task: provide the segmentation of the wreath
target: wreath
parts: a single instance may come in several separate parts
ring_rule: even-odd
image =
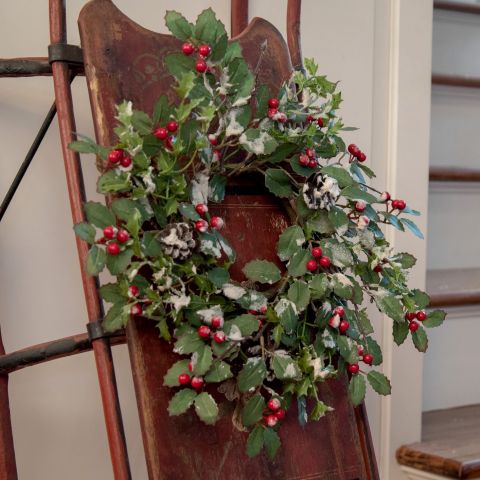
[[[419,352],[428,349],[425,328],[440,326],[445,317],[444,311],[425,311],[429,301],[425,292],[407,287],[408,271],[417,261],[409,253],[393,253],[379,226],[386,225],[424,237],[409,216],[420,215],[400,199],[391,199],[390,193],[377,191],[366,182],[375,175],[366,164],[366,155],[354,144],[346,146],[339,134],[348,130],[336,114],[342,100],[336,84],[319,75],[314,60],[305,59],[306,74],[296,70],[275,96],[255,79],[260,63],[251,71],[243,57],[239,42],[229,42],[224,26],[210,9],[201,12],[194,25],[174,10],[166,13],[166,23],[173,35],[185,42],[180,51],[165,56],[165,66],[175,79],[178,102],[173,105],[162,95],[155,105],[153,116],[134,109],[127,100],[117,106],[116,146],[103,147],[84,137],[70,145],[76,152],[97,154],[106,166],[98,181],[98,191],[112,198],[108,207],[96,202],[85,203],[86,222],[74,226],[77,235],[90,244],[86,268],[94,276],[107,269],[117,280],[100,288],[100,296],[111,305],[102,323],[107,332],[123,328],[132,316],[143,316],[157,323],[159,334],[181,358],[170,366],[163,383],[174,391],[168,409],[170,415],[184,414],[193,406],[199,419],[211,426],[219,417],[218,403],[205,387],[215,383],[227,401],[236,403],[235,427],[248,432],[247,455],[254,456],[264,448],[272,459],[280,445],[279,430],[292,402],[297,402],[299,424],[317,420],[333,409],[318,396],[317,383],[348,374],[350,397],[355,406],[364,400],[367,381],[379,395],[391,394],[389,378],[374,368],[382,363],[382,354],[363,302],[368,301],[393,320],[393,339],[399,346],[410,335]],[[276,253],[284,268],[263,259],[253,259],[242,268],[247,281],[238,282],[230,278],[229,268],[235,261],[235,252],[222,233],[223,219],[209,213],[209,205],[224,201],[226,185],[233,176],[261,173],[267,190],[282,201],[292,224],[279,235]],[[308,397],[313,397],[313,408],[307,408]]]

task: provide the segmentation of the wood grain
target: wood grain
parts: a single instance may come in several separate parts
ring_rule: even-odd
[[[429,181],[440,182],[480,182],[480,169],[463,168],[451,167],[431,167],[429,170]]]
[[[438,0],[434,2],[434,7],[435,9],[452,11],[471,14],[480,14],[480,5],[468,2],[442,1]]]
[[[434,74],[432,76],[432,85],[439,85],[459,87],[470,88],[480,88],[480,78],[476,77],[472,77],[456,75]]]
[[[434,307],[443,306],[455,306],[480,303],[480,269],[474,268],[470,269],[445,269],[431,270],[427,272],[427,292],[431,298],[430,306]]]

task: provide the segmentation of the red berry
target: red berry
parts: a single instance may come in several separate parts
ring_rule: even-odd
[[[204,204],[197,204],[195,207],[196,212],[200,215],[205,215],[208,210],[208,207]]]
[[[373,361],[373,357],[372,355],[367,353],[368,354],[364,354],[362,358],[363,362],[368,365],[372,365]]]
[[[166,128],[162,127],[158,127],[158,128],[154,130],[153,135],[157,138],[163,140],[167,138],[168,136],[168,131]]]
[[[358,353],[359,356],[363,356],[364,354],[364,350],[363,346],[359,345],[357,349]]]
[[[131,157],[127,156],[124,156],[120,161],[121,166],[125,168],[127,168],[131,166],[132,165],[132,161]]]
[[[282,420],[284,419],[286,415],[286,411],[283,409],[281,408],[275,412],[275,415],[278,420]]]
[[[340,333],[345,333],[349,328],[349,322],[345,320],[342,320],[339,325],[339,329]]]
[[[361,152],[359,152],[357,156],[357,158],[359,162],[363,162],[365,161],[367,157],[366,157],[365,153]]]
[[[316,261],[312,259],[312,260],[307,261],[306,266],[307,270],[311,271],[315,271],[317,269],[317,265],[318,266]]]
[[[416,317],[416,313],[414,312],[407,312],[405,315],[405,319],[409,321],[411,321],[415,319]]]
[[[141,315],[142,311],[142,306],[139,304],[133,304],[130,310],[130,314],[134,316]]]
[[[310,123],[314,121],[315,120],[313,116],[312,115],[308,115],[305,120],[306,120],[306,122]]]
[[[208,228],[208,223],[204,220],[203,219],[195,222],[195,229],[200,232],[205,232]]]
[[[400,210],[404,210],[406,207],[406,202],[402,200],[397,200],[397,208]]]
[[[129,233],[125,230],[124,229],[120,229],[117,234],[117,239],[120,243],[124,243],[128,241],[130,237],[129,238]]]
[[[170,136],[165,139],[164,140],[164,145],[166,149],[171,150],[173,149],[174,142],[176,137]]]
[[[351,155],[356,156],[359,152],[359,148],[354,144],[350,144],[348,147],[348,151]]]
[[[114,256],[118,255],[120,251],[120,247],[117,243],[113,242],[107,245],[106,250],[108,254]]]
[[[199,327],[197,331],[199,336],[202,338],[209,338],[210,336],[211,331],[209,327],[205,325],[203,325]]]
[[[334,328],[338,328],[340,321],[340,317],[337,315],[335,315],[330,318],[328,323],[330,327]]]
[[[261,309],[259,310],[261,314],[265,314],[267,311],[267,305],[263,305],[259,308]]]
[[[268,102],[268,105],[270,109],[278,109],[279,105],[279,100],[276,98],[270,98]]]
[[[110,152],[108,156],[108,161],[111,163],[115,164],[117,163],[123,158],[124,154],[124,150],[120,149],[115,149]]]
[[[207,68],[207,63],[203,60],[198,60],[196,63],[195,67],[197,72],[202,73],[206,72]]]
[[[129,296],[134,297],[138,296],[139,292],[139,288],[135,285],[131,285],[128,290],[129,292]]]
[[[273,398],[269,400],[267,405],[270,410],[276,412],[274,411],[278,411],[281,407],[281,403],[279,399],[277,398]]]
[[[343,307],[342,306],[338,306],[333,310],[333,314],[335,315],[339,315],[340,317],[344,317],[345,313],[345,311]]]
[[[409,323],[409,330],[412,332],[418,331],[419,325],[417,322],[413,321]]]
[[[193,363],[190,361],[187,366],[189,371],[192,372],[193,370]]]
[[[224,322],[222,317],[218,316],[213,316],[211,320],[211,324],[212,328],[216,328],[214,329],[220,328],[223,326]]]
[[[276,114],[277,116],[278,110],[275,108],[272,108],[268,109],[268,117],[272,119]]]
[[[310,158],[305,154],[301,154],[299,157],[299,164],[303,166],[308,166],[310,161]]]
[[[106,239],[110,239],[114,238],[116,232],[116,228],[113,226],[108,226],[104,228],[103,233],[103,234]]]
[[[211,53],[211,49],[209,45],[205,44],[203,45],[202,45],[198,48],[198,52],[202,57],[206,57]]]
[[[178,381],[180,384],[181,385],[185,385],[190,383],[190,377],[187,373],[183,373],[178,376]]]
[[[390,200],[391,198],[391,196],[389,192],[385,191],[381,193],[380,199],[384,202],[386,202]]]
[[[418,311],[416,314],[416,319],[419,321],[423,322],[427,317],[427,315],[425,311]]]
[[[217,216],[213,216],[210,220],[210,226],[214,229],[220,229],[223,227],[224,223],[223,219],[222,218]]]
[[[222,156],[222,154],[220,150],[214,150],[212,154],[213,159],[212,157],[213,162],[219,162]]]
[[[355,210],[359,212],[363,212],[366,208],[367,205],[366,202],[360,200],[355,203]]]
[[[226,337],[224,332],[222,331],[218,331],[214,333],[213,338],[213,339],[216,343],[221,344],[225,342]]]
[[[376,265],[373,270],[375,271],[373,272],[380,273],[383,271],[383,267],[380,265]]]
[[[315,150],[310,148],[307,148],[305,153],[308,157],[313,158],[316,156]]]
[[[397,209],[398,207],[398,200],[392,200],[391,205],[392,205],[392,209]]]
[[[195,390],[199,390],[203,387],[204,383],[204,381],[202,377],[193,377],[191,380],[191,387],[195,389]]]
[[[317,121],[318,126],[321,128],[325,127],[324,126],[324,122],[322,118],[318,118]]]
[[[358,373],[360,369],[358,364],[349,364],[347,368],[349,373],[354,375]]]
[[[317,165],[317,161],[313,159],[310,159],[309,162],[308,166],[311,168],[315,168]]]
[[[191,55],[194,51],[194,47],[191,43],[187,42],[182,45],[182,50],[183,54],[187,55]]]
[[[321,258],[323,253],[321,248],[319,247],[314,247],[311,252],[313,257],[317,258]]]
[[[209,143],[213,146],[219,145],[218,144],[218,139],[215,135],[211,134],[209,134],[208,137]]]
[[[168,131],[173,133],[177,131],[178,127],[178,123],[174,120],[172,120],[168,122],[166,127]]]
[[[278,422],[278,419],[276,415],[268,415],[264,417],[266,425],[270,427],[274,427]]]
[[[323,257],[319,259],[319,263],[322,268],[326,268],[330,267],[331,261],[329,257],[325,256],[323,256]]]

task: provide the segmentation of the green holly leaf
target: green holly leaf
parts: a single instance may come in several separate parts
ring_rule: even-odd
[[[207,277],[217,288],[221,288],[224,284],[230,282],[230,276],[228,270],[224,268],[220,267],[216,267],[207,272]]]
[[[252,357],[249,358],[240,372],[237,379],[238,383],[238,387],[241,392],[245,392],[263,383],[263,381],[266,377],[267,373],[265,362],[261,357]]]
[[[195,410],[198,416],[202,421],[208,425],[214,425],[218,418],[219,409],[215,401],[211,395],[206,392],[202,392],[194,399]]]
[[[249,427],[255,424],[263,418],[263,412],[266,408],[266,404],[265,400],[263,396],[258,394],[251,397],[247,402],[244,407],[242,411],[242,422],[244,426]]]
[[[351,400],[353,405],[356,406],[360,405],[363,401],[365,397],[366,391],[366,384],[364,376],[360,374],[352,375],[349,385],[348,392],[349,390],[349,396]]]
[[[213,360],[213,356],[211,347],[207,345],[203,345],[203,346],[194,352],[192,356],[192,373],[196,376],[202,376],[209,370],[212,365]]]
[[[430,300],[429,296],[424,292],[420,290],[416,289],[414,289],[413,291],[412,289],[413,297],[413,301],[415,302],[416,308],[417,310],[421,310],[429,306]]]
[[[108,226],[115,225],[115,217],[111,211],[104,205],[100,203],[91,201],[85,203],[84,208],[87,220],[91,224],[103,229]]]
[[[271,262],[263,260],[255,260],[246,264],[242,270],[246,277],[251,280],[255,282],[271,284],[275,283],[280,280],[281,276],[281,272],[275,264]]]
[[[113,332],[125,327],[129,319],[129,315],[124,311],[123,305],[119,304],[114,304],[109,310],[102,322],[104,329],[108,332]]]
[[[289,260],[293,254],[299,250],[305,242],[305,236],[302,228],[297,225],[286,228],[279,237],[279,240],[277,246],[277,251],[279,258],[283,261]]]
[[[256,90],[256,118],[262,118],[266,116],[268,111],[268,101],[271,97],[270,90],[268,85],[259,85]]]
[[[335,233],[335,228],[331,222],[328,217],[328,212],[324,210],[320,210],[308,219],[307,223],[307,227],[311,230],[320,233],[324,235],[330,235]]]
[[[151,118],[144,111],[134,110],[131,117],[131,121],[132,125],[137,132],[143,135],[151,134],[153,128],[153,124]]]
[[[334,178],[338,183],[341,188],[347,187],[354,184],[354,181],[350,174],[342,167],[332,165],[330,166],[326,166],[321,169],[321,173],[330,177]]]
[[[212,365],[210,369],[204,378],[205,382],[210,383],[214,383],[221,382],[229,378],[233,377],[231,370],[230,365],[223,361],[215,360]]]
[[[366,309],[361,309],[363,310],[359,311],[357,316],[356,317],[359,327],[363,335],[368,335],[374,332],[374,330],[367,313]]]
[[[168,411],[170,416],[175,416],[180,415],[186,412],[190,407],[193,403],[196,397],[197,397],[197,393],[193,390],[188,388],[184,388],[176,393],[169,401]]]
[[[180,386],[178,379],[179,375],[185,373],[190,375],[190,372],[188,368],[188,364],[190,363],[190,359],[185,359],[176,362],[171,366],[167,372],[164,377],[163,386],[174,387]]]
[[[167,27],[173,35],[180,39],[185,41],[189,41],[192,36],[193,30],[193,25],[188,22],[181,14],[175,11],[167,11],[165,17],[165,22]]]
[[[110,283],[101,286],[99,290],[100,295],[102,299],[110,303],[116,304],[117,303],[124,302],[125,298],[122,293],[120,286],[116,283]]]
[[[324,255],[329,257],[334,265],[338,267],[347,267],[353,264],[353,257],[351,252],[349,248],[344,244],[332,239],[323,239],[320,243]]]
[[[264,446],[268,456],[270,460],[273,460],[277,452],[281,445],[280,438],[278,434],[274,429],[270,428],[266,428],[264,431]]]
[[[295,310],[294,305],[290,300],[283,298],[282,297],[275,307],[275,312],[279,318],[280,322],[284,329],[286,334],[291,334],[295,329],[297,325],[298,321],[298,316]]]
[[[404,321],[404,311],[403,306],[399,299],[385,290],[375,296],[375,300],[376,304],[380,311],[384,313],[391,318],[396,322],[403,323]]]
[[[395,263],[399,263],[403,269],[407,269],[411,268],[415,265],[417,261],[415,257],[413,255],[403,252],[405,253],[400,253],[394,256],[392,259]]]
[[[348,186],[341,191],[341,195],[348,199],[356,201],[361,200],[365,201],[367,203],[375,203],[378,201],[376,197],[362,189],[356,185]]]
[[[398,221],[400,221],[402,225],[408,229],[416,236],[421,239],[425,239],[423,234],[418,227],[412,220],[404,218],[402,218]]]
[[[239,329],[243,337],[249,336],[258,331],[259,327],[259,322],[257,317],[251,314],[243,314],[225,322],[224,329],[225,332],[228,336],[232,331],[232,327],[235,326]]]
[[[436,310],[428,313],[427,317],[422,323],[423,326],[427,328],[432,328],[440,326],[444,321],[446,316],[446,312],[441,310]]]
[[[253,457],[259,454],[263,448],[264,444],[264,428],[258,424],[250,433],[248,437],[247,442],[246,450],[249,457]]]
[[[195,59],[191,56],[186,56],[181,53],[173,53],[164,57],[164,62],[166,66],[168,71],[173,77],[177,78],[181,78],[181,76],[195,70]]]
[[[349,219],[346,213],[341,209],[337,207],[332,207],[328,213],[328,217],[330,221],[336,230],[346,231],[349,223]]]
[[[142,220],[143,221],[149,220],[153,216],[153,212],[143,204],[139,201],[132,200],[128,198],[120,198],[113,201],[111,207],[116,216],[120,219],[126,222],[130,219],[136,209],[140,212]]]
[[[150,257],[158,257],[162,255],[163,251],[161,243],[157,239],[158,232],[150,231],[146,231],[143,235],[141,242],[144,255]]]
[[[291,196],[293,192],[291,182],[289,176],[282,170],[280,169],[268,168],[265,174],[265,184],[269,191],[275,195],[279,197],[287,197]]]
[[[200,338],[196,330],[189,328],[182,333],[176,342],[174,346],[174,352],[183,355],[192,353],[200,349],[204,345],[204,341]]]
[[[152,120],[155,125],[159,124],[161,125],[166,124],[169,119],[172,112],[166,95],[161,95],[156,102],[154,107],[154,111]],[[144,146],[145,148],[145,143]]]
[[[117,255],[107,255],[106,264],[109,271],[112,275],[118,275],[124,272],[127,268],[131,262],[132,257],[133,253],[132,249],[128,248],[122,251]]]
[[[351,339],[340,334],[337,338],[337,344],[339,352],[342,358],[348,363],[352,364],[358,362],[359,358],[358,353],[358,349],[356,345]]]
[[[88,273],[93,276],[98,275],[104,268],[107,260],[105,250],[95,245],[93,245],[90,249],[88,253],[87,258],[86,268]]]
[[[421,326],[414,332],[412,332],[412,338],[415,348],[420,352],[426,352],[426,351],[428,347],[428,338],[425,329]]]
[[[83,240],[90,244],[92,244],[95,242],[95,238],[96,232],[94,227],[89,224],[85,222],[75,224],[74,228],[75,234]]]
[[[383,361],[383,357],[382,353],[381,348],[377,342],[371,337],[367,337],[366,340],[366,352],[371,354],[373,357],[373,361],[372,365],[376,366],[380,365]]]
[[[318,421],[321,418],[325,416],[325,414],[333,410],[333,409],[321,401],[317,400],[314,407],[311,412],[310,415],[310,419],[314,421]]]
[[[404,342],[408,335],[409,330],[407,322],[394,322],[393,327],[393,337],[395,342],[399,347]]]
[[[225,190],[227,181],[227,177],[223,175],[215,175],[210,179],[209,184],[208,198],[213,202],[223,202],[225,195]]]
[[[332,284],[334,293],[339,297],[344,299],[351,300],[353,297],[353,284],[348,277],[347,277],[342,273],[334,273],[332,276]]]
[[[302,375],[299,367],[296,361],[289,355],[283,350],[278,350],[274,352],[272,362],[272,368],[274,372],[276,377],[281,380],[296,380],[300,379]]]
[[[194,29],[194,35],[196,39],[200,41],[208,44],[213,45],[218,37],[226,34],[225,28],[221,22],[217,19],[214,11],[210,8],[207,9],[202,11],[198,17]]]
[[[310,301],[310,292],[307,283],[303,281],[296,281],[291,284],[287,295],[290,300],[296,305],[297,311],[301,311],[305,309],[308,305]]]
[[[378,394],[383,395],[391,395],[391,385],[389,379],[385,375],[380,372],[372,370],[368,373],[367,378],[371,386]]]
[[[328,278],[327,274],[318,274],[313,276],[309,283],[309,287],[311,291],[311,297],[315,300],[319,300],[325,297],[330,288],[330,282]]]
[[[307,272],[306,264],[311,258],[311,253],[306,250],[301,249],[294,253],[290,260],[288,264],[288,272],[291,276],[296,277],[300,277],[304,276]]]

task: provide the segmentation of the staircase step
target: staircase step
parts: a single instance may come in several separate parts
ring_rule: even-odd
[[[475,14],[480,14],[480,5],[464,2],[436,0],[434,3],[434,7],[435,9],[452,11],[464,13]]]
[[[430,181],[455,182],[480,182],[480,169],[465,168],[449,167],[430,167],[429,173],[429,177]]]
[[[397,451],[397,460],[401,465],[454,479],[469,479],[480,478],[480,404],[425,412],[422,417],[422,442],[401,446]]]
[[[429,270],[427,273],[427,292],[430,297],[432,307],[442,307],[480,304],[480,268],[471,268],[467,269],[441,269]]]
[[[475,77],[460,75],[434,74],[432,74],[432,85],[439,85],[470,88],[480,88],[480,77]]]

